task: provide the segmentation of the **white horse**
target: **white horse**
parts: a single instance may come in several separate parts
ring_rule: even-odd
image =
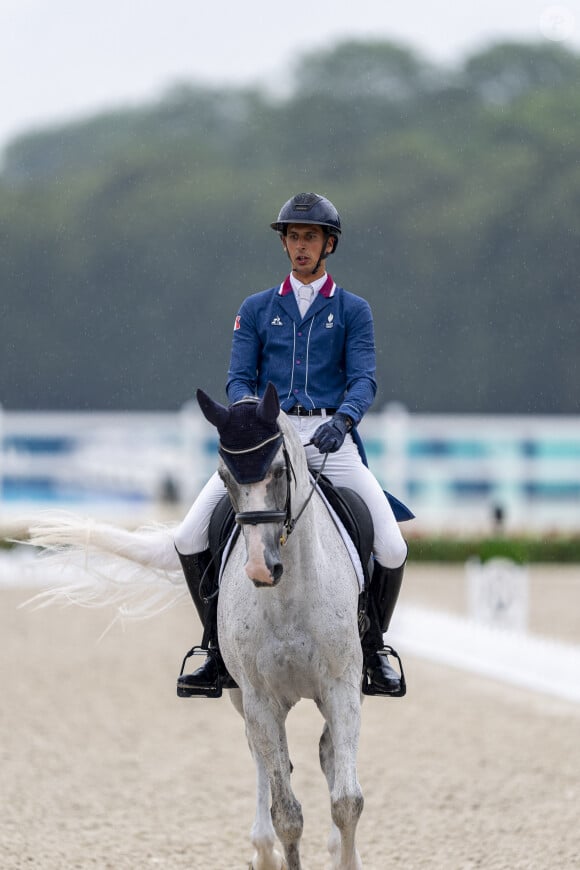
[[[227,562],[221,579],[218,612],[218,631],[221,651],[227,667],[241,689],[230,693],[235,706],[244,717],[248,742],[257,768],[257,810],[251,837],[256,850],[251,867],[255,870],[300,870],[299,848],[303,825],[301,807],[292,790],[285,722],[290,709],[302,698],[314,700],[325,721],[319,748],[321,765],[330,789],[332,825],[328,847],[335,870],[359,870],[363,867],[355,843],[356,826],[363,808],[363,797],[357,776],[356,761],[360,728],[362,655],[357,622],[358,578],[338,529],[309,477],[305,453],[295,429],[280,410],[276,391],[268,389],[261,403],[253,405],[256,418],[280,430],[272,442],[273,456],[256,483],[239,483],[236,477],[244,476],[243,464],[265,449],[258,443],[230,453],[221,439],[220,471],[243,531]],[[235,428],[235,408],[227,409],[199,395],[203,414],[222,432]],[[275,849],[275,834],[283,846],[285,863]]]
[[[251,837],[255,852],[250,867],[254,870],[301,870],[302,809],[291,787],[291,767],[285,724],[290,709],[302,698],[314,700],[325,721],[319,745],[320,763],[329,787],[332,823],[328,844],[333,870],[361,870],[362,863],[354,840],[364,800],[357,776],[356,761],[360,729],[362,657],[357,618],[359,588],[357,574],[337,526],[308,474],[305,452],[296,431],[280,408],[276,391],[269,386],[262,400],[243,403],[242,431],[237,431],[237,405],[226,408],[199,391],[197,395],[206,418],[220,430],[220,473],[226,485],[242,531],[231,550],[221,576],[218,612],[218,632],[221,651],[228,669],[240,688],[230,691],[231,700],[245,721],[247,738],[257,771],[257,806]],[[102,524],[40,524],[31,531],[31,543],[55,549],[76,547],[79,552],[88,549],[171,574],[179,566],[169,531],[131,532]],[[273,434],[256,442],[256,434],[265,430]],[[276,848],[276,836],[283,849],[283,857]]]

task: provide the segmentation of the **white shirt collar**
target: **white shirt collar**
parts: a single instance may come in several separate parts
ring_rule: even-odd
[[[298,299],[299,289],[305,286],[310,288],[312,292],[312,297],[313,299],[327,280],[327,274],[325,273],[320,278],[309,284],[305,285],[296,278],[292,272],[290,275],[290,282],[293,290]]]

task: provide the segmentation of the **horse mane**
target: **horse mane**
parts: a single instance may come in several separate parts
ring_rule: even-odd
[[[308,469],[305,450],[299,435],[286,413],[281,410],[278,419],[278,424],[283,435],[292,462],[298,479],[307,479],[308,473]]]

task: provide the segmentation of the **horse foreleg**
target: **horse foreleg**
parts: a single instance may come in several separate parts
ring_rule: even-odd
[[[255,751],[246,723],[246,732],[248,743],[256,768],[257,791],[256,810],[255,818],[251,833],[251,841],[256,850],[248,870],[285,870],[286,866],[281,855],[275,848],[275,841],[276,837],[270,814],[270,787],[267,773],[260,755]],[[238,689],[233,689],[229,694],[234,707],[245,720],[242,692]]]
[[[334,785],[334,751],[328,723],[325,722],[322,734],[319,743],[319,757],[320,765],[328,784],[329,793],[331,793]],[[332,857],[339,854],[340,848],[341,835],[337,826],[332,821],[331,828],[328,840],[328,850]]]
[[[265,700],[254,699],[251,703],[245,696],[244,707],[248,737],[255,758],[258,775],[258,817],[260,813],[260,800],[266,810],[268,794],[272,796],[271,819],[275,832],[284,850],[286,864],[280,865],[288,870],[301,870],[299,847],[303,829],[303,820],[301,807],[292,790],[290,782],[291,767],[284,724],[287,712],[269,709]],[[267,777],[268,791],[261,781],[262,774],[265,783]],[[264,863],[264,870],[269,869],[270,865]]]
[[[285,870],[286,866],[281,855],[275,848],[275,833],[270,811],[270,787],[267,773],[260,755],[252,750],[256,767],[257,783],[257,791],[256,814],[251,833],[251,841],[256,850],[250,866],[252,870]]]
[[[362,863],[355,844],[356,828],[363,808],[364,802],[356,771],[356,759],[360,729],[360,691],[344,685],[344,692],[336,686],[319,705],[326,721],[319,748],[321,765],[329,786],[331,802],[332,826],[328,842],[333,870],[362,870]]]

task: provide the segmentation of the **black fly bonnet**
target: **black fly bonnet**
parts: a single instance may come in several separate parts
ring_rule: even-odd
[[[241,512],[235,514],[235,521],[241,525],[283,522],[285,529],[280,543],[285,543],[307,506],[315,491],[326,461],[326,456],[322,466],[310,488],[310,492],[297,514],[293,517],[291,493],[291,479],[297,479],[284,442],[284,437],[278,425],[280,406],[278,395],[274,385],[269,382],[261,399],[247,397],[227,407],[216,402],[201,390],[197,390],[198,403],[206,419],[216,427],[220,437],[219,454],[238,484],[252,484],[264,480],[278,450],[283,447],[286,469],[286,496],[284,508]]]
[[[263,480],[283,440],[277,421],[280,410],[278,395],[273,385],[269,384],[262,399],[247,397],[231,405],[227,408],[215,402],[201,390],[197,390],[197,398],[201,409],[209,422],[216,426],[219,434],[219,454],[238,483],[249,484]]]

